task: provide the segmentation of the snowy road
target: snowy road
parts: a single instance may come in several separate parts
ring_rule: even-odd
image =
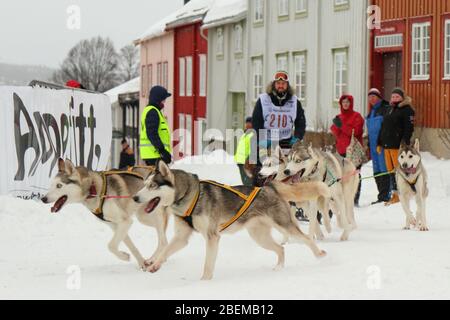
[[[119,261],[109,253],[106,247],[112,233],[81,206],[68,206],[57,215],[52,215],[48,206],[33,201],[27,202],[9,197],[0,197],[0,299],[30,298],[47,299],[184,299],[318,299],[401,298],[411,299],[422,298],[450,299],[450,162],[438,160],[425,153],[425,165],[429,173],[431,194],[428,203],[429,233],[401,231],[405,216],[400,206],[386,208],[382,205],[357,209],[358,230],[352,234],[350,242],[340,243],[338,230],[318,245],[329,253],[324,260],[316,260],[305,246],[288,245],[286,249],[286,268],[278,273],[271,270],[277,260],[272,253],[259,248],[245,232],[222,238],[214,281],[200,282],[205,249],[203,239],[196,234],[186,249],[176,255],[156,274],[148,274],[139,271],[135,262],[127,263]],[[215,179],[227,183],[237,183],[238,171],[231,166],[188,166],[181,164],[177,166],[198,172],[202,178]],[[136,222],[133,226],[131,236],[145,256],[149,256],[155,247],[156,233]],[[365,180],[363,187],[362,204],[368,204],[376,198],[375,183]],[[72,277],[69,273],[79,268],[81,272],[80,290],[71,290],[67,283]],[[363,176],[371,175],[371,167],[365,167]],[[169,238],[173,231],[169,228]]]

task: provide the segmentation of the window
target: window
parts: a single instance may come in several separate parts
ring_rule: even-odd
[[[186,82],[186,62],[185,58],[179,58],[179,96],[185,96],[186,94],[186,88],[185,90]]]
[[[216,49],[217,53],[217,56],[223,56],[224,52],[224,39],[223,30],[222,28],[218,28],[217,31],[217,45]]]
[[[207,61],[206,56],[205,54],[201,54],[200,56],[199,54],[199,65],[200,69],[199,86],[200,90],[199,95],[202,97],[206,97],[206,86],[207,86],[206,82],[207,76]]]
[[[179,115],[179,145],[178,143],[179,149],[179,153],[184,155],[186,148],[186,144],[185,119],[185,115],[181,113]]]
[[[450,19],[445,21],[445,47],[444,45],[445,53],[445,59],[444,66],[445,74],[445,78],[450,79]]]
[[[254,5],[254,23],[260,23],[264,21],[264,0],[255,0]]]
[[[334,92],[333,97],[335,101],[339,101],[340,97],[347,92],[348,78],[348,60],[347,62],[348,57],[347,50],[346,49],[342,50],[335,50],[334,53]]]
[[[306,100],[306,74],[307,76],[306,69],[306,53],[299,53],[294,55],[294,67],[295,73],[294,71],[295,90],[297,97],[302,101]]]
[[[237,24],[236,26],[235,24],[235,33],[234,31],[235,37],[235,53],[237,53],[238,54],[243,52],[243,29],[241,24]]]
[[[153,87],[153,83],[152,79],[153,71],[152,64],[150,64],[149,66],[148,64],[147,79],[146,92],[149,92],[150,88]]]
[[[257,58],[253,60],[253,98],[255,101],[259,99],[259,97],[263,92],[263,65],[262,58]]]
[[[168,89],[168,62],[164,62],[162,66],[162,86]]]
[[[430,76],[430,40],[431,36],[430,31],[431,22],[421,23],[413,24],[412,29],[412,80],[428,80]]]
[[[193,94],[192,88],[193,68],[193,62],[192,57],[187,57],[186,60],[186,96],[192,96]]]
[[[156,81],[157,85],[163,86],[162,81],[162,63],[158,63],[157,66],[157,79]]]
[[[295,12],[298,13],[306,13],[307,11],[307,1],[309,0],[296,0],[296,7]]]
[[[146,97],[147,90],[148,86],[147,84],[148,79],[147,70],[148,70],[146,66],[142,66],[141,77],[141,93],[142,97]]]
[[[277,71],[283,71],[288,72],[288,55],[286,54],[281,54],[277,56]]]
[[[278,0],[278,16],[288,16],[289,14],[289,0]]]

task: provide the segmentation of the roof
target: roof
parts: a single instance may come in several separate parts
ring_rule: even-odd
[[[166,24],[176,18],[177,12],[177,11],[167,16],[151,26],[138,38],[140,39],[135,40],[135,44],[138,44],[143,41],[162,36],[166,33]]]
[[[210,28],[222,25],[239,21],[245,18],[247,13],[247,8],[248,4],[247,0],[216,0],[213,4],[210,9],[207,13],[203,21],[203,28],[207,29]]]
[[[111,105],[117,102],[118,102],[119,95],[127,93],[132,93],[139,92],[140,90],[140,77],[136,77],[138,78],[133,79],[114,88],[104,93],[106,95],[110,98]]]
[[[180,9],[176,11],[175,16],[170,19],[167,23],[166,28],[170,29],[184,25],[189,23],[194,23],[198,21],[202,21],[205,15],[216,0],[191,0],[184,6]]]

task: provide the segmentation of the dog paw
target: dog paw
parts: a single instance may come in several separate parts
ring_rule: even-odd
[[[402,229],[406,231],[407,231],[411,230],[410,226],[406,226]]]
[[[202,276],[201,281],[211,281],[213,279],[213,275],[203,275],[203,278]]]
[[[423,226],[418,229],[422,232],[428,232],[429,230],[429,228],[425,226]]]
[[[323,258],[327,256],[327,252],[323,250],[321,250],[319,254],[318,253],[317,258]]]
[[[153,263],[151,266],[147,267],[147,272],[154,273],[158,272],[160,270],[161,266],[161,264],[157,263]]]
[[[278,265],[276,265],[273,269],[273,271],[278,272],[284,269],[284,265],[280,264]]]
[[[125,261],[129,262],[130,260],[130,254],[129,254],[125,252],[119,252],[117,255],[119,259]]]

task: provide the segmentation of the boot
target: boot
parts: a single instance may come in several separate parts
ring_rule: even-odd
[[[397,191],[394,191],[391,199],[384,205],[389,206],[396,204],[400,202],[399,196]]]

